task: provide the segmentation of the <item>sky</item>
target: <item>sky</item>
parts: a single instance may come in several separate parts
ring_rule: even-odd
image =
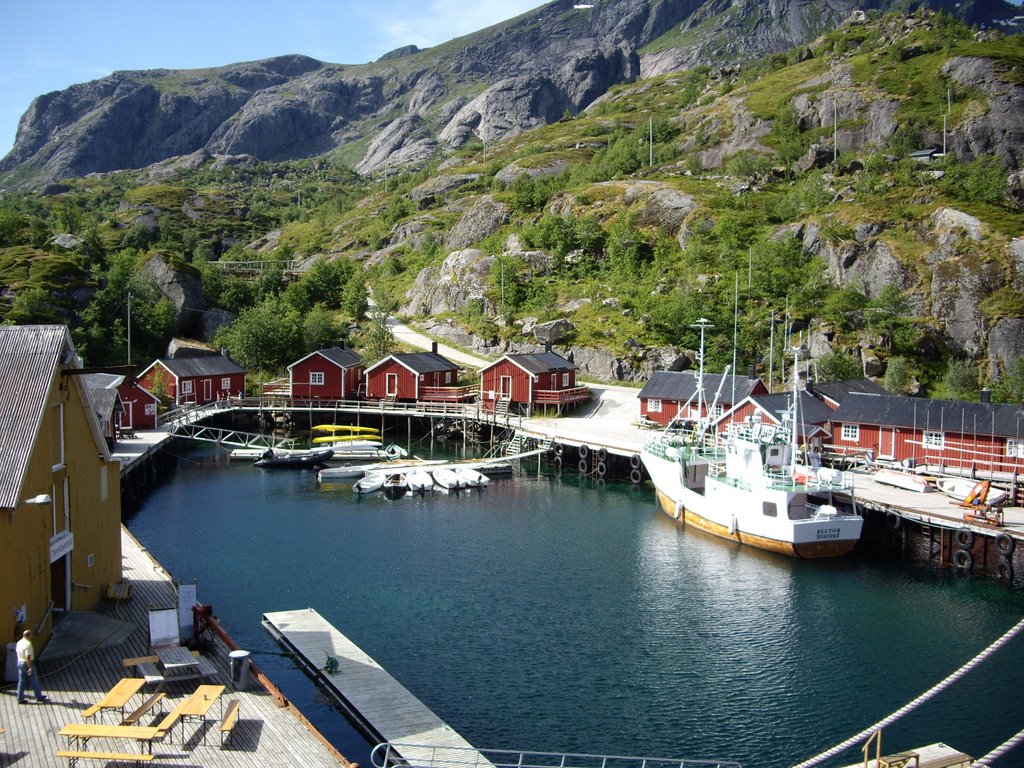
[[[288,54],[303,54],[329,63],[360,64],[375,60],[388,51],[412,43],[424,49],[486,27],[543,5],[542,0],[283,0],[172,0],[168,2],[127,2],[123,0],[0,0],[0,16],[5,30],[0,43],[0,158],[14,146],[18,122],[36,96],[103,77],[119,70],[206,68]]]

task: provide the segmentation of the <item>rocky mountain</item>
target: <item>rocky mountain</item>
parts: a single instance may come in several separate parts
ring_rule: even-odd
[[[389,168],[415,167],[475,140],[487,143],[581,112],[621,83],[704,64],[741,61],[804,43],[848,17],[856,5],[851,0],[602,0],[589,9],[573,8],[573,0],[557,0],[515,19],[428,50],[408,46],[389,53],[375,63],[356,66],[335,65],[296,55],[202,70],[156,70],[123,72],[36,98],[20,122],[15,146],[0,163],[0,182],[11,188],[117,169],[140,168],[172,158],[191,155],[253,158],[269,162],[334,154],[365,175]],[[1017,8],[1001,0],[977,0],[967,3],[933,0],[934,4],[975,25],[1013,32],[1022,28]],[[872,0],[870,7],[903,6],[899,0]]]

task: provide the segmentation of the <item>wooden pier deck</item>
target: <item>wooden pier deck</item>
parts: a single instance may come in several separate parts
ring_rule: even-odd
[[[263,624],[278,642],[293,652],[322,687],[333,696],[365,734],[374,741],[393,743],[396,751],[412,765],[443,766],[447,764],[463,768],[468,764],[485,768],[492,764],[376,662],[312,608],[263,614]],[[338,661],[338,669],[332,673],[326,670],[328,657]],[[451,760],[445,761],[445,751],[450,750]]]
[[[18,706],[13,683],[4,684],[0,693],[0,724],[7,732],[0,734],[0,765],[21,768],[49,768],[68,763],[55,755],[69,746],[59,732],[66,724],[84,724],[83,711],[98,701],[123,678],[133,676],[121,660],[149,654],[149,608],[174,605],[174,588],[170,577],[126,530],[122,528],[123,574],[130,588],[101,603],[94,611],[74,613],[63,619],[44,649],[37,648],[37,667],[48,703],[37,703],[29,694],[29,703]],[[245,690],[235,690],[231,682],[228,648],[218,637],[204,638],[201,653],[216,669],[216,675],[206,682],[225,685],[223,710],[232,698],[240,701],[240,716],[226,748],[220,748],[219,727],[222,708],[218,700],[204,725],[178,723],[171,734],[152,744],[155,765],[221,768],[259,768],[290,765],[336,768],[350,764],[288,704],[275,697],[252,676]],[[161,713],[151,710],[137,725],[152,726],[196,689],[199,680],[168,683]],[[88,745],[91,751],[139,752],[139,746],[119,739],[100,739]],[[131,700],[132,709],[153,691],[145,688]],[[115,721],[109,714],[92,721],[112,725]],[[80,764],[105,765],[103,759]]]

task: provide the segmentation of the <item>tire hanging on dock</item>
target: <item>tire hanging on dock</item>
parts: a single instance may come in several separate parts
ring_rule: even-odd
[[[996,567],[996,573],[997,577],[1000,581],[1004,581],[1008,583],[1012,582],[1014,577],[1014,570],[1012,564],[1007,560],[1003,560],[998,563]]]
[[[561,457],[563,455],[564,449],[563,445],[560,443],[556,443],[554,447],[554,452],[557,457]]]
[[[581,444],[578,448],[578,455],[581,460],[586,459],[589,455],[589,446],[586,444]]]
[[[1000,554],[1007,557],[1011,556],[1014,552],[1016,543],[1012,536],[1004,532],[1000,532],[996,537],[995,542],[995,547]]]
[[[588,472],[588,463],[586,458],[580,458],[579,461],[578,466],[580,473],[585,474]]]
[[[902,524],[902,519],[900,515],[895,512],[889,512],[887,516],[889,526],[892,530],[897,531],[901,530]]]
[[[640,485],[642,482],[642,475],[641,471],[637,468],[633,468],[630,473],[630,480],[633,485]]]
[[[599,462],[605,462],[607,458],[607,450],[603,446],[596,449],[595,454],[596,457]]]
[[[956,543],[964,550],[968,550],[974,545],[974,532],[967,528],[959,528],[955,534]]]
[[[607,472],[607,464],[603,461],[599,460],[596,465],[596,472],[599,477],[604,477]]]
[[[629,460],[631,468],[635,470],[639,470],[641,466],[642,462],[641,458],[639,454],[632,454]]]
[[[563,459],[561,455],[556,455],[553,460],[553,464],[558,471],[561,471],[563,467]]]
[[[959,549],[954,553],[953,560],[955,566],[962,571],[968,571],[972,570],[973,564],[973,558],[970,552],[965,549]]]

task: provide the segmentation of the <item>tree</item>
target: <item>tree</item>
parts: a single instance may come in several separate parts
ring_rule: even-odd
[[[911,394],[917,390],[916,372],[910,361],[903,357],[894,357],[889,360],[886,367],[883,386],[890,393],[896,395],[906,395]]]
[[[335,319],[334,313],[318,303],[303,317],[302,324],[303,343],[306,352],[311,352],[321,349],[337,346],[343,335],[343,329]]]
[[[889,283],[870,302],[866,313],[866,317],[869,327],[881,334],[888,350],[892,348],[893,341],[898,332],[906,326],[906,318],[910,311],[910,303],[908,298],[895,283]]]
[[[379,285],[373,292],[373,303],[367,312],[365,325],[361,335],[362,346],[367,366],[374,364],[389,355],[395,347],[395,341],[389,322],[392,313],[397,309],[398,303],[394,296]]]
[[[976,400],[978,396],[978,372],[975,366],[968,360],[950,360],[943,378],[947,397],[958,400]]]
[[[817,374],[819,381],[843,381],[860,378],[864,375],[861,366],[854,358],[849,355],[833,350],[822,356],[816,363]]]
[[[1004,373],[996,382],[994,388],[994,394],[997,400],[1017,404],[1024,404],[1024,357],[1017,357],[1006,369]]]
[[[301,318],[295,310],[284,308],[277,296],[268,296],[260,304],[242,311],[231,325],[218,331],[215,340],[218,345],[226,348],[232,358],[245,368],[251,370],[273,371],[282,369],[295,358],[296,350],[303,350]]]

